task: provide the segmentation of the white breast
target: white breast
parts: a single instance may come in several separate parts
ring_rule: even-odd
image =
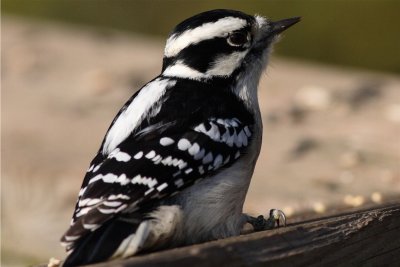
[[[177,242],[193,243],[239,235],[242,227],[244,223],[242,213],[242,209],[248,188],[254,169],[261,145],[261,133],[258,128],[248,152],[230,167],[222,171],[215,176],[207,178],[186,189],[176,196],[178,204],[181,204],[183,211],[183,222],[182,231]]]

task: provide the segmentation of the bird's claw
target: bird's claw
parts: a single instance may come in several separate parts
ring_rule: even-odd
[[[247,217],[247,222],[251,224],[253,227],[255,232],[256,231],[270,230],[281,226],[281,222],[282,222],[282,226],[286,226],[286,217],[283,211],[275,209],[271,209],[269,213],[269,218],[265,219],[263,215],[259,215],[257,218],[250,216]]]

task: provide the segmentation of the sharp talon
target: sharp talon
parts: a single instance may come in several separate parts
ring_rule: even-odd
[[[286,225],[286,216],[283,211],[279,210],[278,209],[280,219],[281,219],[283,223],[281,224],[285,227]],[[278,220],[278,227],[279,225],[279,218]]]
[[[275,221],[278,227],[280,226],[280,221],[282,221],[282,225],[285,226],[286,226],[286,217],[283,211],[275,209],[271,209],[270,212],[270,219]]]
[[[280,227],[280,225],[286,226],[286,217],[284,213],[280,210],[275,209],[271,209],[269,214],[269,218],[265,219],[263,215],[259,215],[257,218],[247,215],[247,222],[251,224],[253,227],[254,231],[260,231],[273,229],[277,227]]]

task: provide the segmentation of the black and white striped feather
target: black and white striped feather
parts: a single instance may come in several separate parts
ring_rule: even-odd
[[[230,88],[213,87],[194,81],[159,77],[141,90],[155,87],[164,92],[158,101],[150,104],[152,110],[159,102],[163,103],[157,112],[148,112],[126,138],[122,139],[109,153],[105,152],[109,134],[118,122],[118,118],[114,120],[98,153],[87,172],[79,196],[70,227],[61,240],[69,252],[73,251],[78,243],[88,235],[107,224],[107,222],[116,218],[144,210],[158,201],[177,193],[200,179],[206,178],[235,162],[245,151],[251,141],[253,122],[253,117],[233,94],[229,93]],[[138,96],[146,92],[139,91],[120,111],[119,116],[130,117],[126,112]],[[184,102],[178,100],[180,94],[186,94],[189,87],[191,92]],[[213,98],[209,98],[210,90],[214,91]],[[168,84],[174,84],[171,89]]]

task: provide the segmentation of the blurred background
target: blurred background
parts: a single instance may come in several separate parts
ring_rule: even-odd
[[[398,199],[400,195],[400,34],[400,1],[393,0],[371,1],[219,1],[37,0],[2,0],[1,7],[2,150],[2,218],[2,266],[25,266],[45,262],[51,257],[63,258],[65,254],[58,241],[67,228],[79,188],[89,163],[95,154],[112,119],[128,97],[160,72],[165,39],[173,27],[182,20],[199,12],[216,8],[238,9],[250,14],[261,14],[276,20],[294,16],[302,16],[303,20],[285,33],[280,42],[276,44],[274,54],[260,84],[259,94],[264,124],[263,147],[245,205],[245,211],[254,214],[266,214],[270,208],[281,208],[289,217],[308,211],[324,214],[334,207],[357,207],[370,203],[379,203]]]

